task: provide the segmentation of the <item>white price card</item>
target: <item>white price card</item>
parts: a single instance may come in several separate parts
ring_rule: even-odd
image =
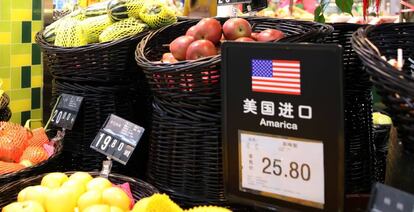
[[[243,191],[262,195],[312,207],[323,209],[325,203],[324,154],[322,141],[285,137],[281,137],[265,134],[261,134],[243,131],[239,131],[240,173],[241,173],[240,184],[240,189]]]

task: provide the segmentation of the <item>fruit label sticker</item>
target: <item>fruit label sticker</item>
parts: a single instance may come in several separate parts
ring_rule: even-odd
[[[377,212],[410,212],[414,211],[414,195],[399,190],[383,184],[377,183],[373,189],[371,196],[369,207],[368,211]]]
[[[232,202],[274,209],[278,211],[343,211],[344,185],[344,121],[341,47],[334,45],[297,44],[279,43],[253,43],[225,42],[222,46],[222,66],[223,130],[222,135],[224,151],[224,178],[226,195]]]
[[[323,143],[319,141],[279,137],[271,135],[253,133],[253,132],[240,131],[240,138],[239,143],[240,153],[240,162],[241,178],[240,189],[247,192],[262,192],[263,195],[280,199],[285,199],[318,208],[323,208],[324,202],[324,170]],[[285,183],[279,183],[282,179]]]
[[[50,121],[54,126],[63,128],[71,130],[76,120],[77,115],[79,112],[83,99],[83,97],[73,95],[65,94],[61,94],[54,108]]]
[[[253,1],[251,0],[218,0],[217,5],[220,6],[226,5],[237,4],[250,3]]]
[[[93,141],[90,147],[116,161],[122,164],[126,165],[133,152],[142,136],[144,132],[144,128],[137,125],[115,115],[111,114],[107,119],[102,128],[97,135]]]

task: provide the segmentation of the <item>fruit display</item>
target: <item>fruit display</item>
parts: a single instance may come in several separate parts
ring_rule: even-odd
[[[165,194],[154,194],[149,197],[142,198],[135,203],[129,183],[125,183],[121,185],[116,185],[106,178],[100,177],[93,178],[88,172],[76,172],[68,176],[67,174],[59,172],[55,172],[47,174],[41,179],[40,184],[26,187],[18,193],[16,202],[10,203],[3,208],[1,212],[181,212],[186,211],[197,212],[228,212],[228,209],[215,206],[200,206],[188,210],[184,210],[174,202]]]
[[[66,47],[76,47],[94,43],[111,41],[134,35],[150,29],[155,29],[175,23],[177,20],[176,12],[165,3],[159,0],[110,0],[91,5],[86,8],[76,10],[53,23],[45,28],[43,32],[43,36],[46,41],[57,46]]]
[[[18,171],[25,168],[38,164],[48,159],[54,153],[54,146],[50,142],[43,128],[39,128],[31,131],[17,124],[6,122],[0,122],[0,175]]]
[[[217,20],[213,18],[205,18],[200,20],[197,24],[191,27],[187,30],[185,35],[180,36],[173,40],[169,45],[170,52],[163,54],[160,62],[167,63],[173,63],[185,60],[196,60],[204,57],[208,57],[218,55],[220,43],[226,41],[247,42],[272,42],[277,41],[285,37],[284,33],[282,31],[274,29],[266,29],[260,32],[253,32],[251,25],[246,19],[240,18],[231,18],[225,21],[223,25]]]

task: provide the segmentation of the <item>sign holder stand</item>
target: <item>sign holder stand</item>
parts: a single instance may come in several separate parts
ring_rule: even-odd
[[[108,156],[106,161],[105,159],[102,164],[102,169],[100,173],[100,176],[106,178],[108,178],[111,172],[112,166],[113,166],[113,162],[111,158],[111,157]]]

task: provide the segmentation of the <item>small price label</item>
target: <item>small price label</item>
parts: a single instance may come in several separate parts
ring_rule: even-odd
[[[82,101],[83,101],[83,97],[73,95],[65,94],[61,94],[60,97],[57,102],[54,110],[52,113],[51,122],[54,126],[63,128],[71,130],[76,120],[77,115],[80,109]]]
[[[377,183],[372,192],[369,209],[369,211],[374,212],[414,212],[414,195],[407,193],[383,184]]]
[[[251,0],[218,0],[217,5],[218,3],[218,6],[226,5],[237,4],[250,3],[253,1]]]
[[[121,163],[122,164],[126,165],[133,152],[137,145],[141,137],[144,132],[144,128],[137,125],[119,117],[115,115],[111,114],[107,119],[103,127],[99,132],[93,141],[90,147],[103,154]]]
[[[286,200],[300,204],[317,208],[323,208],[325,201],[324,190],[324,173],[323,144],[319,141],[294,139],[247,132],[240,132],[241,164],[240,163],[241,174],[241,180],[240,189],[246,192],[254,193],[258,192],[266,196]]]

